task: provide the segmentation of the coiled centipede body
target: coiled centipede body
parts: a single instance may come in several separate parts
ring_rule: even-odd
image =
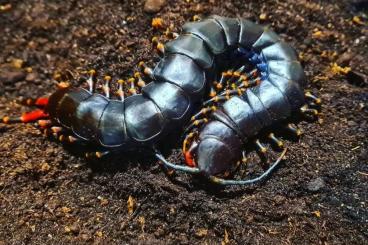
[[[119,86],[117,93],[121,99],[111,99],[109,84],[112,78],[106,75],[104,87],[105,96],[94,92],[95,72],[92,70],[88,79],[89,89],[62,86],[48,98],[37,99],[33,103],[45,108],[23,115],[18,121],[5,116],[4,122],[20,121],[25,122],[46,118],[42,124],[63,139],[73,142],[80,142],[93,144],[105,150],[97,153],[98,157],[110,151],[121,151],[138,148],[155,148],[156,142],[164,137],[175,128],[189,124],[185,132],[183,148],[187,166],[169,163],[156,149],[154,155],[170,168],[191,173],[201,173],[218,184],[248,184],[256,182],[267,176],[280,161],[281,157],[266,171],[258,178],[247,180],[226,180],[214,176],[232,169],[241,157],[244,143],[253,138],[264,128],[269,127],[280,121],[286,121],[293,114],[301,110],[305,113],[317,114],[318,110],[305,106],[307,101],[314,105],[321,101],[308,92],[306,98],[303,91],[306,80],[303,70],[293,49],[279,38],[273,31],[247,20],[216,16],[212,16],[201,21],[188,23],[183,26],[183,33],[164,45],[156,41],[158,48],[162,53],[162,58],[153,70],[141,63],[142,72],[152,81],[146,85],[141,76],[137,74],[138,85],[142,87],[139,94],[133,86],[134,80],[128,92],[131,96],[125,97],[128,84],[122,80],[118,80]],[[281,142],[273,135],[269,136],[276,142]],[[198,104],[202,104],[203,108],[198,112]],[[262,147],[260,142],[256,141],[257,146]],[[292,131],[297,129],[289,127]]]

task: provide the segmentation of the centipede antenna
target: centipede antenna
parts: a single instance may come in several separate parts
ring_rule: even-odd
[[[168,161],[165,158],[160,152],[156,150],[155,152],[155,156],[161,161],[162,161],[165,166],[171,168],[175,170],[184,172],[192,174],[196,174],[200,173],[200,170],[196,167],[191,167],[175,164]]]
[[[287,151],[287,148],[285,148],[280,155],[276,161],[261,175],[255,178],[246,180],[228,180],[216,177],[217,176],[210,176],[209,178],[213,183],[226,186],[229,185],[248,185],[255,184],[262,181],[266,178],[272,173],[282,160],[284,157]]]
[[[105,83],[102,88],[104,92],[106,97],[109,98],[110,98],[110,86],[111,76],[107,75],[104,77]]]
[[[118,88],[117,93],[121,100],[122,101],[124,101],[125,97],[124,91],[124,87],[125,81],[121,79],[120,78],[117,82],[118,84]]]
[[[94,82],[96,75],[96,71],[93,69],[92,69],[88,72],[89,74],[89,78],[87,79],[87,83],[89,87],[89,92],[91,92],[91,94],[94,90]]]

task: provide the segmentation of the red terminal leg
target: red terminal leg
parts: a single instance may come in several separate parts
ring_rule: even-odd
[[[44,112],[46,111],[40,109],[36,109],[36,110],[29,112],[25,113],[20,117],[13,118],[6,116],[2,119],[3,123],[7,124],[10,123],[18,123],[20,122],[27,123],[39,120],[39,119],[43,119],[48,117],[48,114]]]
[[[47,106],[49,99],[46,97],[39,97],[41,98],[37,98],[35,102],[35,105],[38,106]]]
[[[32,98],[28,98],[22,101],[21,102],[21,103],[26,105],[28,106],[32,106],[45,107],[48,103],[48,98],[46,97],[42,97],[34,99]]]
[[[26,123],[35,121],[39,120],[39,124],[43,128],[48,126],[51,122],[52,121],[46,120],[41,120],[39,119],[43,119],[48,118],[48,114],[42,109],[37,109],[30,112],[25,113],[20,117],[10,117],[6,116],[2,118],[3,123],[7,124],[10,123],[17,123],[21,122]],[[21,103],[23,103],[29,106],[47,107],[49,100],[47,97],[40,97],[36,99],[26,99],[26,100]]]
[[[36,110],[26,113],[23,114],[20,118],[21,122],[26,123],[35,121],[40,119],[47,118],[48,116],[48,115],[44,110],[36,109]]]

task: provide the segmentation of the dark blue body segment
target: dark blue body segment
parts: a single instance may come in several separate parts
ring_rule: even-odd
[[[99,134],[98,129],[99,124],[101,116],[109,101],[107,98],[99,94],[94,94],[85,100],[80,103],[76,109],[75,116],[75,121],[72,125],[72,129],[75,134],[81,138],[87,140],[91,140],[96,139],[97,135]]]
[[[213,67],[214,63],[214,57],[212,53],[207,49],[205,41],[198,37],[193,35],[181,35],[173,41],[167,43],[165,46],[165,52],[168,54],[181,54],[186,56],[191,59],[203,69],[205,70],[209,70]],[[165,64],[161,64],[160,67],[165,66]],[[170,61],[166,61],[166,63],[168,62]]]
[[[124,102],[125,106],[125,121],[129,137],[133,139],[138,142],[144,142],[150,140],[155,137],[161,134],[164,128],[166,123],[165,119],[160,110],[154,102],[146,97],[142,95],[136,95],[128,97]]]
[[[206,19],[199,22],[193,22],[187,23],[183,26],[183,30],[185,33],[189,33],[198,37],[202,39],[207,45],[211,51],[213,55],[219,55],[223,53],[227,50],[227,46],[225,38],[223,29],[215,20],[211,19]]]
[[[98,137],[100,144],[106,147],[117,147],[122,145],[126,142],[123,141],[128,138],[128,135],[125,122],[125,111],[124,102],[120,101],[111,100],[104,111],[100,119],[99,128],[99,135]]]
[[[212,18],[220,25],[224,32],[227,45],[230,49],[234,47],[234,48],[237,47],[239,38],[240,30],[240,24],[238,20],[237,19],[229,18],[218,16],[213,16],[209,17]]]
[[[160,61],[154,70],[154,74],[155,80],[162,82],[166,82],[174,84],[180,87],[184,91],[192,98],[197,96],[202,97],[206,86],[206,72],[202,68],[198,66],[194,60],[184,55],[178,54],[170,54]]]
[[[61,106],[58,107],[57,113],[59,116],[59,123],[63,126],[67,128],[72,128],[74,122],[80,118],[77,118],[77,110],[81,102],[82,102],[91,97],[92,95],[91,93],[83,89],[80,88],[75,90],[71,91],[64,96],[60,101]]]

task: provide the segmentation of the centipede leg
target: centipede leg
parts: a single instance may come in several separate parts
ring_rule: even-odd
[[[138,64],[139,69],[143,72],[142,73],[152,80],[154,80],[153,69],[149,67],[142,61]]]
[[[307,104],[303,106],[300,109],[301,114],[307,118],[310,119],[316,119],[317,115],[318,117],[319,111],[316,109],[310,108]]]
[[[276,137],[274,133],[270,133],[268,136],[269,140],[276,145],[279,149],[283,149],[284,148],[284,144],[283,141],[282,141],[278,138]]]
[[[89,88],[89,92],[93,93],[95,88],[96,75],[97,75],[96,71],[92,69],[89,72],[88,70],[89,76],[88,80],[87,78],[87,83]],[[61,84],[60,82],[59,85]]]
[[[95,152],[87,152],[85,153],[85,157],[88,159],[100,159],[110,154],[112,152],[108,151],[97,151]]]
[[[228,100],[230,99],[230,96],[226,95],[227,96],[216,96],[202,103],[204,104],[201,105],[206,106],[208,106],[212,104],[213,103],[215,103]]]
[[[267,148],[261,143],[259,139],[257,139],[254,141],[257,151],[259,152],[263,155],[266,154],[267,150]]]
[[[140,89],[142,89],[146,84],[146,83],[142,77],[141,73],[139,72],[135,72],[134,76],[137,81],[137,84]]]
[[[192,18],[193,21],[197,22],[202,20],[202,18],[198,15],[194,15]]]
[[[65,133],[65,131],[62,127],[56,126],[50,126],[43,128],[43,132],[46,137],[51,137],[56,140],[61,140],[59,139],[60,135]]]
[[[260,141],[261,140],[257,139],[254,142],[254,143],[256,150],[257,153],[261,160],[261,163],[262,167],[266,167],[265,166],[267,162],[267,154],[266,154],[268,150]]]
[[[232,96],[237,95],[242,95],[245,91],[245,89],[243,88],[237,88],[235,89],[229,90],[225,90],[225,91],[219,94],[204,102],[203,103],[202,105],[205,106],[210,106],[211,104],[223,101],[229,100]]]
[[[51,127],[52,123],[52,121],[47,119],[41,119],[37,121],[37,123],[39,127],[44,129],[47,128]]]
[[[285,129],[292,134],[297,137],[300,137],[303,133],[301,129],[289,123],[289,125],[288,123]]]
[[[112,76],[106,75],[104,78],[105,82],[102,87],[102,88],[104,92],[106,97],[109,98],[110,98],[110,83],[112,78],[110,77]]]
[[[207,106],[209,107],[202,108],[199,112],[192,116],[191,121],[192,122],[201,118],[207,115],[208,113],[213,112],[217,110],[217,107],[215,106]]]
[[[175,39],[180,35],[176,32],[172,31],[168,28],[167,29],[164,34],[165,34],[166,37],[170,39]]]
[[[185,128],[184,133],[185,134],[187,133],[194,128],[199,126],[208,122],[208,119],[207,118],[203,118],[203,119],[194,120],[189,126]]]
[[[153,37],[152,40],[152,42],[158,52],[161,57],[163,57],[165,52],[164,44],[159,41],[158,37]]]
[[[321,105],[322,101],[321,99],[311,93],[312,92],[307,91],[305,94],[305,98],[310,101],[314,103],[316,105]]]

